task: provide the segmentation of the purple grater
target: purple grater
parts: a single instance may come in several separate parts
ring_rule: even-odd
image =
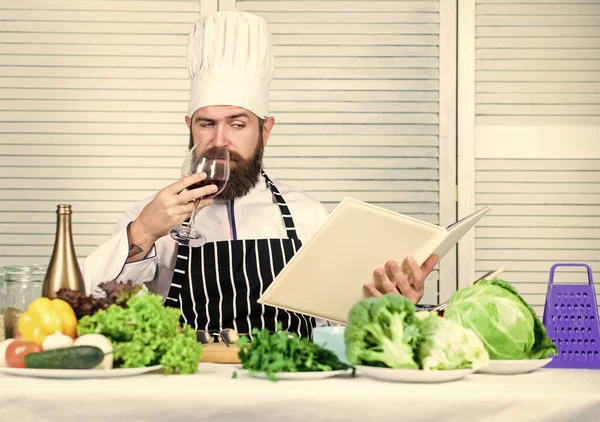
[[[551,266],[549,281],[543,317],[543,322],[550,337],[558,348],[558,354],[545,368],[553,368],[600,369],[600,325],[598,319],[598,310],[591,267],[585,264],[571,263],[561,263]],[[588,284],[554,284],[554,275],[557,267],[583,267],[587,268]]]

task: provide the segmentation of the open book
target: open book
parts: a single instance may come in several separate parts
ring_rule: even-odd
[[[412,256],[420,266],[431,254],[438,254],[442,259],[472,227],[489,211],[490,207],[483,208],[446,228],[435,225],[347,197],[333,211],[319,230],[293,257],[259,299],[259,303],[319,318],[341,323],[346,323],[348,313],[353,305],[364,297],[363,283],[373,281],[373,273],[376,268],[381,268],[389,260],[396,260],[400,266],[406,257]]]

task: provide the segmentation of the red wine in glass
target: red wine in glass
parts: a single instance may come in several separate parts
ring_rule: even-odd
[[[221,193],[225,186],[228,180],[222,179],[206,179],[202,181],[189,186],[188,189],[189,190],[211,185],[216,185],[218,189],[215,193],[209,194],[204,196],[204,198],[212,198],[216,196]]]
[[[218,147],[213,147],[206,150],[200,150],[199,144],[195,144],[188,152],[182,166],[182,176],[184,177],[198,173],[206,173],[206,179],[198,183],[191,185],[187,188],[188,191],[194,189],[213,184],[217,186],[217,192],[203,196],[206,198],[213,198],[222,192],[229,178],[230,170],[230,159],[229,152],[226,148]],[[206,238],[194,227],[194,221],[198,208],[198,204],[202,198],[197,198],[189,220],[189,224],[182,224],[170,230],[171,237],[181,245],[196,247],[201,246],[206,242]]]

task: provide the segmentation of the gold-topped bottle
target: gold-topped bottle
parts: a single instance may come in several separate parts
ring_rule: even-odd
[[[42,297],[55,298],[58,290],[65,288],[85,292],[85,288],[82,275],[78,264],[72,237],[71,216],[71,205],[58,205],[56,210],[57,218],[57,224],[55,241],[53,253],[46,273],[42,289]]]

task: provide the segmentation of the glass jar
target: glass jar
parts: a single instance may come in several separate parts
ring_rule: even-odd
[[[5,338],[12,338],[16,337],[18,329],[18,320],[21,314],[26,311],[30,303],[41,296],[43,283],[46,271],[46,266],[40,265],[32,265],[30,266],[12,266],[6,268],[4,283],[4,291],[5,295],[4,304],[4,318]]]

